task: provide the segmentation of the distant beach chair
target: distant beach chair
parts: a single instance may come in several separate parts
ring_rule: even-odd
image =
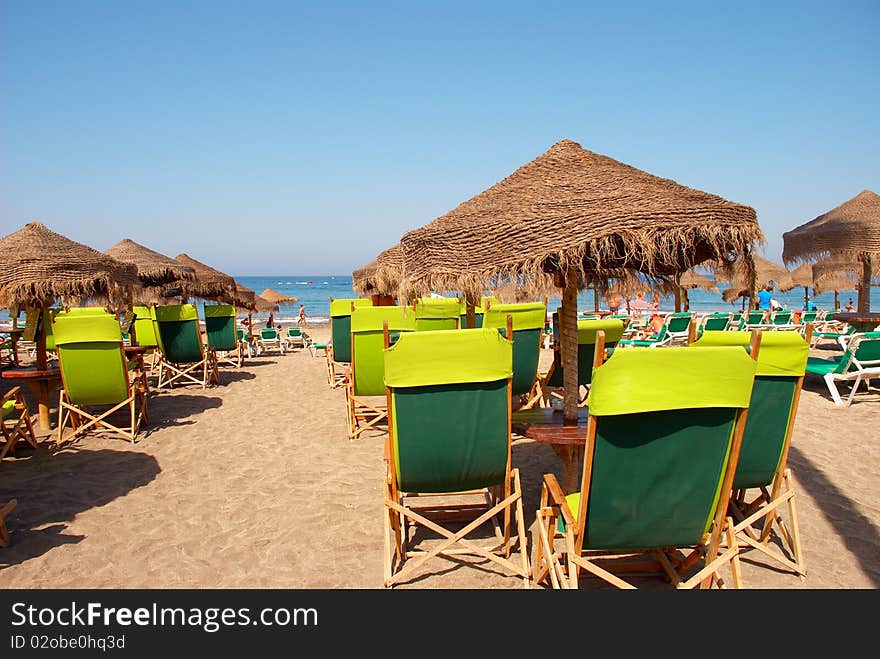
[[[847,382],[853,384],[845,405],[850,406],[861,382],[865,382],[866,389],[870,390],[870,378],[880,378],[880,332],[853,333],[848,344],[842,356],[832,359],[809,357],[806,366],[806,372],[823,377],[834,402],[838,406],[844,405],[837,387],[838,383]]]
[[[412,312],[408,307],[392,306],[388,307],[359,307],[351,314],[351,367],[345,383],[345,398],[349,439],[354,439],[367,430],[388,430],[379,424],[387,421],[387,408],[385,396],[384,369],[384,328],[395,335],[404,332],[414,331],[415,321]]]
[[[798,409],[809,351],[810,326],[805,340],[798,332],[764,332],[760,338],[755,379],[735,477],[729,510],[735,521],[734,529],[741,554],[749,550],[757,550],[803,577],[806,573],[801,544],[794,488],[787,462],[792,433]],[[707,332],[691,347],[698,348],[721,346],[750,346],[755,339],[750,332]],[[774,529],[781,546],[788,552],[788,557],[771,541]],[[780,514],[784,505],[787,509],[787,523]],[[754,528],[760,522],[760,529]]]
[[[280,333],[275,327],[271,328],[261,328],[256,339],[257,356],[272,350],[277,350],[282,356],[285,352],[285,346],[282,341]]]
[[[663,346],[686,345],[688,338],[690,325],[693,321],[693,312],[675,312],[666,315],[662,326],[654,338],[634,339],[624,339],[619,342],[619,346],[655,348]]]
[[[162,350],[162,359],[159,365],[157,388],[169,387],[180,382],[188,382],[199,384],[204,388],[210,383],[219,383],[219,374],[213,353],[205,350],[201,335],[197,310],[193,304],[155,306],[157,338]]]
[[[523,586],[529,587],[529,568],[519,471],[511,465],[510,414],[511,410],[512,344],[492,328],[404,333],[384,354],[385,382],[394,420],[386,445],[385,540],[384,581],[386,588],[418,575],[418,569],[433,557],[470,555],[485,559],[522,579]],[[422,550],[414,543],[418,528],[436,533],[441,539]],[[462,528],[445,528],[443,521],[453,519],[468,523]],[[491,523],[490,542],[477,535]],[[511,557],[511,550],[518,541],[519,558]],[[511,522],[515,525],[516,540],[512,541]]]
[[[17,504],[17,499],[13,499],[0,505],[0,547],[8,547],[11,540],[10,534],[6,525],[6,518],[15,508]]]
[[[510,317],[513,346],[513,361],[512,394],[520,399],[520,407],[529,408],[539,403],[542,397],[535,389],[541,345],[541,335],[546,319],[546,306],[542,303],[501,304],[492,304],[490,309],[484,312],[482,327],[497,329],[505,338]]]
[[[72,440],[88,431],[110,431],[134,442],[141,424],[147,420],[146,375],[135,367],[130,367],[123,350],[121,329],[116,318],[109,314],[95,315],[79,315],[61,312],[54,318],[53,325],[63,384],[59,397],[57,437],[56,445]],[[128,408],[128,426],[120,426],[110,422],[112,414]],[[74,433],[65,439],[64,431],[69,420]],[[101,412],[91,410],[95,408],[108,408]]]
[[[424,331],[454,329],[458,329],[460,320],[459,307],[459,302],[457,298],[419,298],[414,302],[415,326],[416,331]]]
[[[0,432],[2,436],[3,443],[0,449],[0,460],[7,455],[14,455],[15,448],[20,441],[27,442],[32,448],[37,448],[37,442],[32,425],[30,413],[25,399],[20,387],[15,386],[4,394],[0,400]]]
[[[586,391],[582,396],[580,389],[589,387],[592,381],[592,376],[597,333],[601,331],[604,335],[603,349],[610,355],[621,341],[624,330],[624,321],[615,319],[604,319],[602,320],[579,320],[577,324],[578,328],[578,369],[579,403],[582,407],[586,402]],[[553,361],[547,373],[543,376],[538,376],[537,389],[530,395],[530,401],[537,393],[542,400],[545,407],[550,407],[552,398],[563,399],[562,390],[564,386],[564,368],[562,362],[561,348],[557,343],[553,352]]]
[[[330,318],[331,340],[326,350],[328,383],[333,388],[343,385],[346,379],[351,358],[351,316],[353,309],[365,306],[372,306],[372,301],[367,298],[345,299],[336,299],[330,298]]]
[[[766,322],[766,316],[770,313],[765,310],[758,309],[756,310],[750,310],[741,317],[738,331],[748,331],[754,328],[760,328],[764,326]]]
[[[234,306],[229,304],[218,304],[216,305],[205,305],[204,309],[205,319],[205,329],[208,350],[212,352],[216,364],[226,363],[240,368],[243,361],[243,351],[242,344],[238,336],[236,326],[236,311]]]
[[[580,492],[564,494],[554,474],[545,474],[534,530],[532,569],[535,583],[549,581],[554,588],[577,588],[583,573],[624,589],[636,587],[624,576],[658,574],[678,588],[724,586],[719,569],[731,565],[733,587],[740,587],[741,579],[733,522],[726,515],[755,373],[755,362],[739,347],[706,348],[699,351],[684,346],[659,350],[617,350],[602,364],[603,342],[601,335],[596,342],[596,364],[588,400],[590,410]],[[722,548],[722,537],[727,539],[728,548]]]
[[[299,327],[291,327],[293,326],[287,328],[282,337],[282,341],[284,344],[286,350],[291,350],[295,347],[306,348],[306,341],[303,330]]]
[[[705,316],[702,321],[699,330],[700,334],[707,331],[724,331],[731,327],[731,323],[733,322],[731,313],[713,313]]]

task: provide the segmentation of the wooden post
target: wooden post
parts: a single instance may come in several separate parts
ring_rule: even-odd
[[[834,300],[833,307],[834,309],[838,309],[840,308],[839,304],[839,300],[838,291],[834,290]]]
[[[594,286],[593,290],[594,296],[594,311],[598,312],[599,310],[599,294],[598,289]]]
[[[689,312],[689,297],[687,289],[683,287],[682,291],[683,295],[683,311]]]
[[[47,364],[46,331],[47,323],[51,322],[49,309],[45,302],[41,302],[38,307],[40,315],[37,328],[36,343],[36,369],[45,371]]]
[[[871,287],[872,265],[872,260],[870,254],[863,254],[860,259],[862,265],[862,269],[858,291],[858,305],[857,309],[859,313],[866,313],[870,312],[870,297]]]
[[[466,298],[466,328],[476,328],[475,317],[475,305],[469,294]]]
[[[676,284],[674,290],[674,312],[681,312],[681,288],[676,280]]]
[[[564,370],[564,423],[577,425],[578,413],[578,361],[577,316],[578,273],[576,267],[570,266],[565,274],[565,284],[559,316],[562,362]]]

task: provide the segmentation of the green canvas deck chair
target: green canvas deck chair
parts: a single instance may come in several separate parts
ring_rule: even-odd
[[[351,336],[350,354],[351,358],[350,371],[345,383],[345,398],[349,439],[355,439],[363,432],[369,430],[387,431],[387,406],[384,379],[384,326],[392,335],[415,330],[415,320],[411,308],[398,306],[378,307],[357,307],[352,313],[350,326]]]
[[[158,364],[161,357],[161,352],[157,338],[154,318],[155,314],[151,307],[143,306],[134,306],[132,309],[135,315],[134,328],[137,346],[149,348],[145,355],[150,355],[150,371],[152,372]]]
[[[634,347],[648,347],[653,348],[687,344],[690,325],[693,321],[693,314],[689,312],[675,312],[666,315],[662,326],[655,338],[633,339],[624,339],[619,342],[619,346]]]
[[[25,399],[20,387],[15,386],[0,397],[0,431],[2,443],[0,447],[0,460],[8,455],[13,455],[18,444],[23,441],[33,448],[37,449],[37,442],[34,432],[30,413]]]
[[[207,339],[207,350],[213,354],[214,363],[218,366],[223,362],[240,368],[243,361],[243,349],[236,330],[236,311],[234,306],[229,304],[204,305],[205,331]]]
[[[529,569],[519,473],[511,464],[510,418],[511,408],[512,344],[492,328],[415,332],[403,333],[394,345],[384,351],[385,374],[392,426],[386,446],[387,472],[385,502],[385,584],[387,588],[405,579],[418,577],[419,568],[436,556],[472,555],[485,559],[521,578],[524,586],[529,587]],[[460,526],[450,528],[442,522],[454,518]],[[510,555],[514,542],[518,542],[519,557]],[[515,524],[516,541],[512,541],[511,522]],[[432,530],[440,539],[424,537]]]
[[[427,331],[459,328],[459,303],[457,298],[419,298],[414,302],[415,324],[416,331]]]
[[[210,383],[219,383],[219,373],[212,353],[205,350],[201,335],[197,310],[193,304],[155,306],[157,337],[163,353],[159,368],[157,388],[169,387],[185,382],[199,384],[204,388]]]
[[[734,529],[741,554],[751,550],[758,550],[803,577],[806,573],[801,545],[794,488],[787,462],[793,429],[797,413],[809,350],[808,341],[797,332],[763,332],[760,338],[757,367],[729,510],[735,522]],[[750,346],[751,332],[707,332],[691,346],[697,348],[720,346]],[[780,547],[771,542],[774,529],[780,542]],[[783,508],[787,509],[787,523],[781,514]]]
[[[844,406],[837,385],[839,383],[851,383],[852,387],[845,404],[847,407],[851,405],[861,383],[865,381],[866,389],[870,390],[870,379],[880,377],[880,332],[855,333],[851,336],[844,353],[836,359],[809,357],[805,370],[824,379],[835,405]]]
[[[612,353],[621,340],[624,330],[623,320],[604,319],[602,320],[578,320],[578,369],[579,403],[582,406],[586,404],[586,390],[591,384],[597,333],[603,331],[605,339],[603,348],[608,354]],[[530,401],[536,393],[540,395],[544,407],[551,407],[552,398],[563,399],[564,371],[562,360],[561,347],[557,344],[554,349],[552,365],[544,376],[538,376],[538,389],[530,397]]]
[[[110,314],[92,315],[61,312],[53,319],[53,328],[59,359],[62,381],[58,408],[57,445],[70,441],[90,431],[117,433],[134,443],[140,427],[147,419],[146,375],[130,365],[124,354],[121,329],[117,319]],[[127,425],[116,425],[122,422],[111,422],[114,414],[127,409]],[[74,433],[64,437],[64,431],[69,421]]]
[[[707,331],[724,331],[733,325],[732,314],[728,313],[712,313],[705,316],[702,321],[700,328],[700,333]]]
[[[336,299],[330,298],[330,319],[331,339],[326,349],[327,363],[328,384],[332,387],[342,386],[345,382],[351,360],[350,350],[351,342],[351,315],[353,309],[365,306],[373,306],[370,298],[342,299]]]
[[[541,345],[541,336],[546,320],[546,306],[542,303],[498,304],[491,305],[490,309],[484,313],[483,327],[497,329],[505,338],[510,316],[513,345],[513,363],[512,394],[517,402],[513,407],[520,408],[532,408],[541,401],[540,393],[536,391],[536,387]]]
[[[616,350],[606,362],[595,367],[590,395],[585,454],[580,491],[565,495],[553,473],[545,475],[534,531],[532,570],[536,582],[549,580],[555,588],[577,588],[582,572],[623,589],[636,586],[624,578],[634,574],[643,577],[658,573],[679,588],[725,586],[720,569],[730,566],[734,588],[741,582],[733,522],[726,514],[755,375],[755,361],[740,347],[703,348],[674,347],[663,350]],[[722,538],[726,538],[729,547],[722,549]]]
[[[282,341],[284,344],[286,350],[291,351],[296,347],[301,348],[306,348],[307,346],[305,337],[303,331],[300,327],[295,327],[291,326],[286,328],[282,335]]]
[[[282,355],[285,353],[285,347],[283,343],[280,331],[273,327],[269,328],[265,327],[260,329],[256,336],[255,344],[257,355],[261,355],[265,352],[276,350]]]

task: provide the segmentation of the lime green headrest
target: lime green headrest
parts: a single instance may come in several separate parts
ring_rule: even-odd
[[[352,309],[352,303],[355,308],[368,306],[372,306],[372,300],[368,298],[356,298],[352,299],[335,299],[330,302],[330,317],[348,316],[351,315]]]
[[[459,303],[457,298],[419,298],[415,306],[415,312],[416,318],[423,319],[446,319],[459,317]]]
[[[588,398],[589,413],[594,416],[602,416],[679,409],[725,407],[748,408],[757,364],[739,347],[708,347],[697,351],[687,346],[654,350],[616,350],[606,362],[593,370],[591,387]]]
[[[100,315],[105,315],[110,314],[104,307],[71,307],[66,313],[77,316]]]
[[[506,319],[508,315],[512,316],[513,330],[542,329],[546,321],[546,306],[542,303],[523,303],[521,304],[491,304],[489,310],[484,313],[483,327],[499,329],[506,328]]]
[[[121,328],[117,320],[109,314],[105,313],[103,315],[89,314],[84,315],[61,312],[56,315],[53,324],[53,333],[56,346],[78,343],[105,342],[122,342]]]
[[[624,326],[622,319],[601,319],[597,320],[578,320],[578,344],[596,344],[596,332],[600,330],[604,331],[606,343],[617,342],[622,338]]]
[[[390,387],[406,387],[481,382],[492,382],[512,377],[512,343],[500,335],[496,329],[481,328],[462,330],[444,330],[403,333],[395,344],[385,350],[385,384]]]
[[[369,307],[363,306],[355,309],[351,316],[351,333],[355,334],[364,332],[379,331],[383,330],[383,322],[387,321],[389,331],[415,331],[415,319],[408,307],[394,306]]]
[[[211,317],[234,317],[236,313],[234,305],[222,304],[220,305],[205,305],[204,309],[206,318]]]
[[[799,332],[789,331],[762,332],[756,375],[763,376],[804,376],[809,351],[809,347]],[[751,339],[751,332],[741,331],[706,331],[691,347],[703,348],[709,346],[749,346]]]
[[[197,308],[191,304],[184,304],[180,305],[155,306],[155,317],[158,322],[164,322],[198,320]]]

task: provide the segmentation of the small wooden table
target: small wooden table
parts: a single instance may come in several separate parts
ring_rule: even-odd
[[[39,423],[41,430],[51,430],[51,424],[49,410],[49,401],[51,394],[61,385],[61,378],[60,369],[56,367],[39,370],[33,368],[15,369],[3,371],[2,378],[22,382],[34,393],[38,403]]]
[[[583,456],[586,443],[588,410],[585,406],[578,409],[578,425],[564,425],[563,411],[556,411],[550,408],[537,408],[513,412],[511,419],[512,431],[536,441],[549,444],[562,461],[562,480],[561,485],[565,493],[577,492],[579,488],[579,462]]]
[[[858,332],[866,332],[871,331],[880,324],[880,312],[869,312],[865,313],[853,312],[840,312],[834,315],[834,320],[844,321],[851,326]]]

